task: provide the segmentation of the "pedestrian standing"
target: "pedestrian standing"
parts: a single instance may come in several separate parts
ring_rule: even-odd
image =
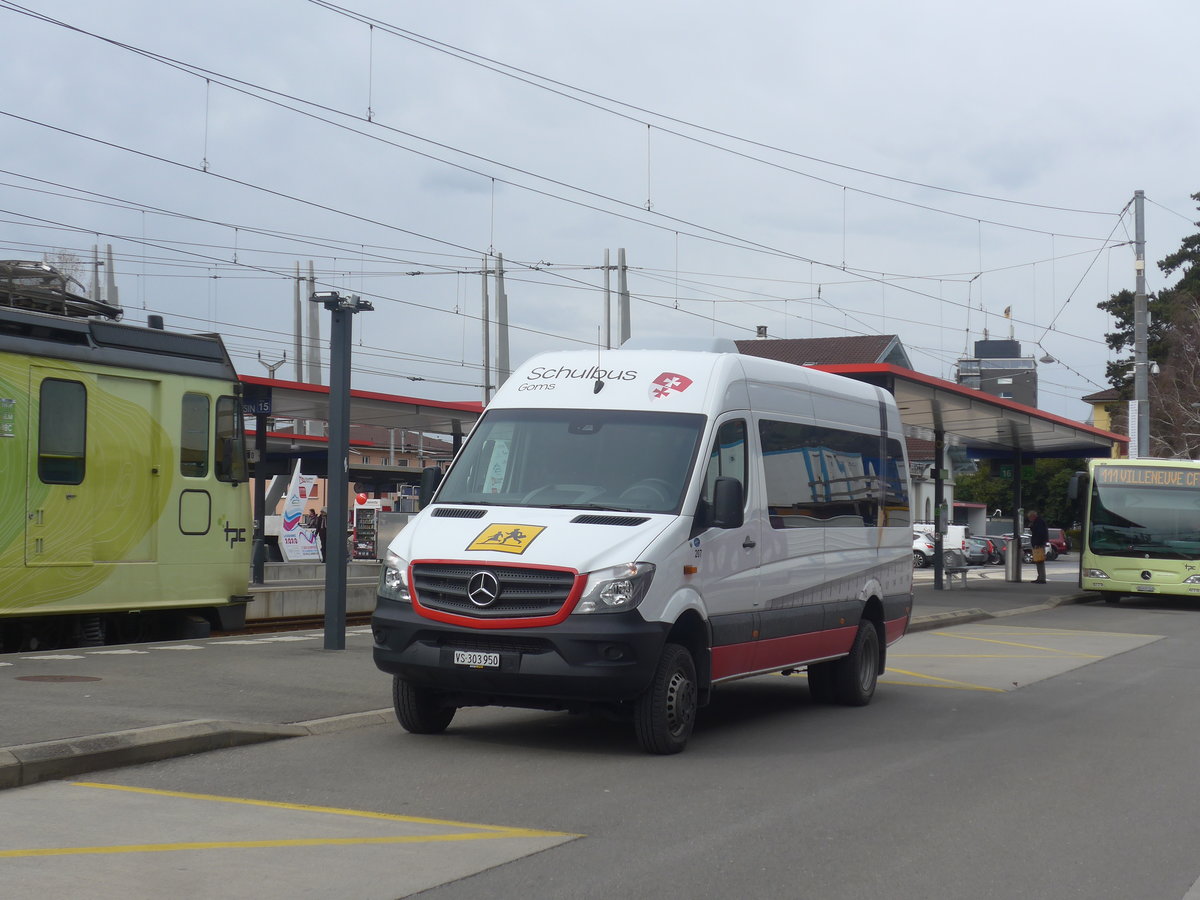
[[[316,528],[321,558],[324,562],[326,558],[327,517],[327,508],[322,508],[320,513],[317,518]]]
[[[1036,567],[1038,577],[1031,583],[1040,584],[1046,584],[1045,561],[1045,547],[1049,539],[1048,526],[1036,510],[1031,510],[1028,515],[1030,531],[1031,547],[1031,557]]]

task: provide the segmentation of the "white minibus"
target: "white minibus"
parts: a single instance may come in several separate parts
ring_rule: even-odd
[[[546,353],[527,361],[499,389],[443,478],[429,488],[423,508],[390,545],[382,568],[373,626],[375,663],[393,678],[393,700],[400,724],[411,733],[441,733],[461,706],[488,705],[615,713],[632,721],[643,750],[665,754],[683,750],[700,709],[720,684],[749,676],[804,671],[814,700],[856,706],[870,702],[889,647],[906,632],[912,608],[911,522],[905,445],[895,401],[884,389],[799,366],[739,354],[731,341],[712,339],[685,351],[677,341],[599,351]]]

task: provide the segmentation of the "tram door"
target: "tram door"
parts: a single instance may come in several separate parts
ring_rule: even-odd
[[[157,439],[160,430],[156,424],[162,414],[159,408],[159,383],[148,379],[101,374],[97,376],[97,393],[91,430],[98,456],[103,455],[95,472],[103,478],[92,495],[99,508],[93,524],[93,549],[95,562],[152,562],[157,560],[157,530],[154,526],[162,507],[164,494],[171,482],[172,474],[166,461],[157,458],[161,447]]]
[[[29,383],[30,433],[26,503],[26,565],[31,566],[76,566],[92,564],[92,520],[94,512],[89,501],[87,438],[89,395],[95,388],[93,378],[87,373],[36,366],[31,366]]]

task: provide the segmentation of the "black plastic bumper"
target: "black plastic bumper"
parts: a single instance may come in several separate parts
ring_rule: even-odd
[[[560,625],[523,629],[476,629],[441,623],[419,616],[409,604],[380,600],[372,620],[375,664],[383,671],[436,690],[459,695],[462,704],[524,705],[557,708],[579,703],[608,703],[634,699],[648,688],[670,628],[664,623],[646,623],[637,612],[570,617]],[[454,663],[454,650],[499,653],[499,667],[476,667]]]

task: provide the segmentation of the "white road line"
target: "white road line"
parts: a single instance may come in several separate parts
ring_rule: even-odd
[[[310,641],[316,639],[316,635],[299,635],[295,636],[279,636],[263,638],[261,642],[281,642]]]

